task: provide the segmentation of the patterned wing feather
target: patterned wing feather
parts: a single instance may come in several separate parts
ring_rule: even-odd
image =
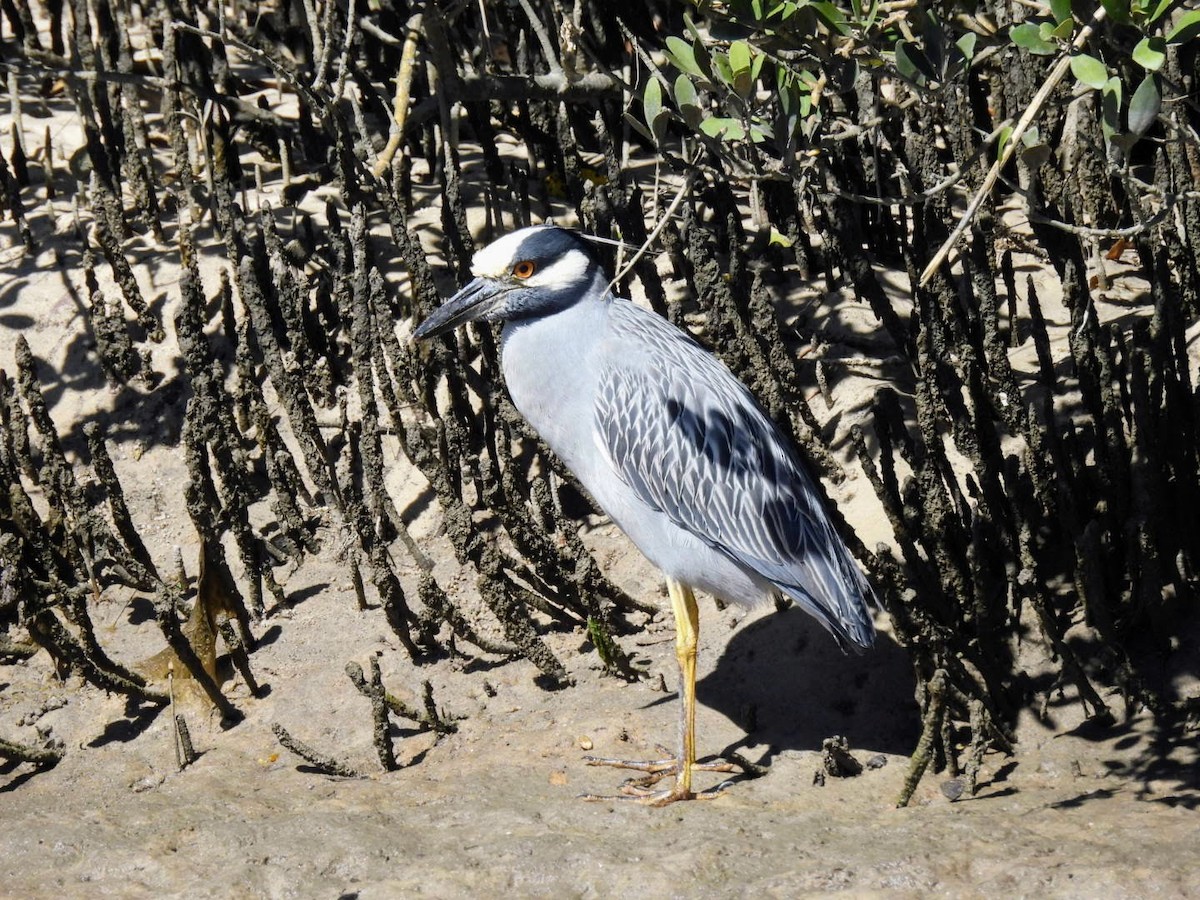
[[[620,475],[645,503],[666,514],[672,521],[777,586],[825,625],[843,645],[869,646],[874,632],[864,601],[871,591],[823,510],[818,493],[795,457],[795,451],[748,391],[717,359],[669,323],[624,301],[614,301],[612,317],[614,345],[602,374],[596,410],[597,434]]]

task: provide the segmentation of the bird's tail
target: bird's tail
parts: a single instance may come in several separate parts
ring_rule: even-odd
[[[873,645],[875,630],[869,607],[879,605],[873,590],[866,578],[845,553],[843,559],[831,559],[811,554],[802,564],[805,576],[802,585],[773,580],[776,587],[824,626],[833,636],[843,651],[851,650],[857,653]]]

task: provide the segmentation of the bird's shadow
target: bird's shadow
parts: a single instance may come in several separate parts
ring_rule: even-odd
[[[697,699],[702,705],[722,713],[747,730],[746,744],[770,746],[770,756],[785,750],[820,750],[823,738],[844,734],[856,750],[910,755],[919,736],[920,722],[911,667],[903,650],[884,634],[878,637],[874,647],[859,655],[842,653],[824,629],[801,610],[794,608],[766,616],[739,630],[730,640],[714,671],[697,683]]]

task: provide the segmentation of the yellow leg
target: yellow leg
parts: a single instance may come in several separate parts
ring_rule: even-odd
[[[696,758],[695,743],[695,684],[699,621],[698,607],[692,589],[688,586],[669,578],[667,582],[672,605],[676,629],[676,652],[680,673],[681,725],[681,739],[679,761],[675,793],[679,799],[692,797],[691,785],[692,773]]]
[[[586,757],[588,764],[638,770],[647,774],[645,778],[629,781],[622,789],[622,798],[586,794],[584,800],[634,799],[654,805],[664,805],[680,800],[716,797],[729,783],[697,793],[692,790],[692,776],[695,771],[730,773],[740,770],[726,762],[697,763],[695,745],[695,691],[699,614],[695,596],[689,586],[669,578],[667,582],[676,626],[676,653],[680,671],[681,741],[678,758],[641,762],[606,758]],[[650,790],[651,786],[673,774],[677,777],[675,785],[671,790]]]

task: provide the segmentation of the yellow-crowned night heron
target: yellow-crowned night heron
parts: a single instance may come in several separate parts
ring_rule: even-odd
[[[659,316],[611,294],[607,276],[587,240],[571,230],[547,225],[523,228],[492,243],[473,257],[472,281],[419,326],[415,338],[432,338],[470,321],[502,321],[502,370],[513,403],[616,523],[666,577],[676,625],[676,650],[681,672],[682,746],[677,761],[641,764],[604,761],[651,771],[643,787],[671,773],[677,778],[671,791],[635,791],[639,797],[660,803],[693,797],[692,771],[729,768],[696,763],[694,739],[695,667],[699,617],[693,588],[747,608],[762,603],[777,590],[790,597],[828,629],[842,646],[869,647],[875,634],[866,603],[871,590],[823,510],[818,495],[790,443],[731,372],[689,336]]]

